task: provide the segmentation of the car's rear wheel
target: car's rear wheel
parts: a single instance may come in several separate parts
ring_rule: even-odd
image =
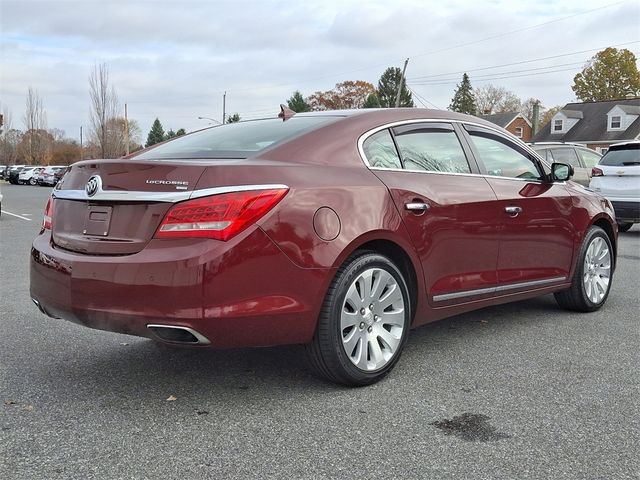
[[[389,258],[372,252],[358,252],[349,258],[338,271],[327,293],[319,318],[315,336],[307,348],[310,363],[319,374],[333,382],[354,386],[367,385],[382,379],[397,363],[407,338],[411,316],[411,304],[407,286],[402,273]]]
[[[600,227],[592,226],[588,232],[581,248],[571,288],[554,294],[559,306],[570,310],[588,312],[597,310],[604,304],[610,291],[613,272],[613,251],[610,239]]]
[[[37,183],[37,179],[36,179],[32,177],[29,181],[29,183],[31,186],[35,186]]]
[[[619,223],[618,226],[618,230],[623,233],[628,231],[633,225],[633,223],[631,222],[626,222],[624,223]]]

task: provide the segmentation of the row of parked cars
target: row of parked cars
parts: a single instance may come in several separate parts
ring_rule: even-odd
[[[4,166],[0,165],[0,177],[12,184],[34,185],[47,186],[55,186],[64,174],[67,168],[66,166],[36,166],[24,165]]]

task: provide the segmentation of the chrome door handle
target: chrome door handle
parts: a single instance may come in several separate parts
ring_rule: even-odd
[[[406,203],[405,205],[405,209],[410,211],[417,212],[423,212],[429,209],[429,205],[425,203],[413,202],[411,203]]]
[[[517,206],[508,206],[506,207],[505,208],[505,212],[512,216],[516,216],[524,210],[521,207]]]

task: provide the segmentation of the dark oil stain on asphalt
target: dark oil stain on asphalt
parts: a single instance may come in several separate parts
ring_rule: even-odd
[[[509,435],[497,432],[495,427],[488,423],[489,417],[481,414],[463,413],[462,415],[456,416],[451,419],[447,419],[430,423],[432,425],[443,431],[447,435],[453,435],[466,441],[475,441],[486,442],[509,438]]]

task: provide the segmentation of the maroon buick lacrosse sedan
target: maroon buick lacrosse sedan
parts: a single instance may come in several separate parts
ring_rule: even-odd
[[[570,181],[572,167],[556,162],[546,172],[537,154],[507,132],[477,118],[444,111],[413,109],[330,111],[299,114],[284,110],[278,118],[242,122],[200,130],[121,160],[84,160],[71,166],[48,200],[41,232],[34,241],[31,256],[31,298],[43,313],[94,328],[147,337],[171,344],[223,347],[306,344],[311,365],[324,377],[343,384],[360,385],[374,383],[390,371],[399,358],[410,329],[439,319],[488,306],[553,293],[561,307],[586,312],[601,308],[609,293],[616,261],[617,228],[610,202]]]

